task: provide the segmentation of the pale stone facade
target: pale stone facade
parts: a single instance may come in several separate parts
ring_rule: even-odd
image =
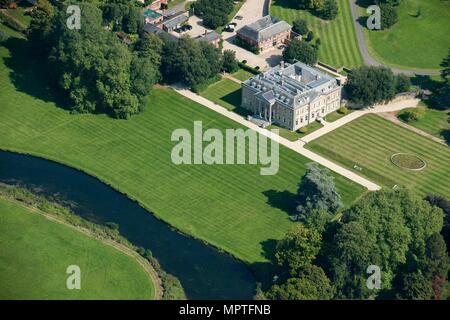
[[[339,109],[341,100],[341,93],[342,87],[337,79],[316,69],[299,62],[291,65],[287,64],[282,64],[263,73],[247,80],[242,85],[242,107],[269,122],[294,131],[309,124],[326,115]]]

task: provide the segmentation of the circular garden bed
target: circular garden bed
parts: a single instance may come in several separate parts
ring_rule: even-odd
[[[396,153],[392,155],[390,159],[393,164],[403,169],[415,171],[419,171],[424,169],[426,167],[426,163],[423,159],[418,156],[412,154],[400,153]]]

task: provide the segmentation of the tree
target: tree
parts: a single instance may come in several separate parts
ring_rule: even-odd
[[[34,53],[43,54],[47,55],[54,44],[54,39],[52,38],[53,26],[52,22],[55,15],[55,9],[48,0],[40,0],[35,8],[31,13],[31,19],[30,24],[27,30],[29,40],[33,48]]]
[[[131,34],[135,34],[139,32],[139,30],[143,27],[144,23],[143,17],[142,16],[141,9],[132,4],[129,4],[126,8],[125,12],[122,18],[122,30],[126,32]]]
[[[141,90],[133,85],[132,78],[140,87],[145,86],[150,89],[155,80],[151,75],[157,74],[152,66],[146,65],[139,73],[135,71],[142,67],[134,63],[135,59],[126,46],[119,41],[115,35],[103,27],[101,11],[94,5],[89,3],[81,3],[81,10],[83,26],[80,30],[69,30],[66,26],[66,13],[60,10],[52,22],[54,26],[53,36],[55,44],[51,51],[49,58],[51,65],[55,66],[55,71],[58,83],[67,95],[72,103],[72,110],[78,112],[104,112],[119,118],[127,118],[141,110],[140,101],[145,100],[140,96]],[[143,77],[145,82],[137,81],[139,77]]]
[[[387,3],[383,4],[380,4],[381,24],[381,28],[384,29],[388,29],[395,24],[398,20],[398,16],[396,8],[392,5]]]
[[[400,74],[396,76],[396,83],[395,85],[396,89],[396,93],[400,93],[407,92],[410,90],[411,82],[410,78],[404,74]]]
[[[234,6],[232,0],[198,0],[191,5],[194,9],[195,14],[202,18],[203,18],[203,24],[207,27],[214,29],[225,25],[228,21],[228,16],[232,11]]]
[[[334,214],[342,205],[341,197],[336,188],[333,177],[329,175],[327,170],[319,167],[316,163],[309,163],[307,166],[307,170],[303,177],[302,177],[297,190],[297,206],[296,210],[298,214],[296,219],[305,220],[309,213],[314,210],[325,211]]]
[[[314,35],[313,31],[309,31],[307,34],[306,39],[306,41],[310,42],[311,41],[314,39]]]
[[[396,298],[402,299],[413,300],[430,300],[434,298],[434,294],[431,282],[427,278],[421,271],[415,271],[417,272],[407,273],[403,275],[400,288]]]
[[[391,100],[395,95],[395,76],[389,68],[383,67],[364,66],[355,69],[349,74],[347,83],[345,88],[349,95],[351,100],[359,105],[366,106]]]
[[[236,55],[235,51],[229,50],[225,50],[223,53],[223,69],[225,72],[232,73],[238,70],[239,68],[238,62],[236,59]]]
[[[290,278],[283,284],[279,285],[275,285],[266,293],[266,297],[273,300],[330,300],[333,296],[333,289],[329,280],[321,268],[313,265],[307,265],[298,278]]]
[[[307,21],[303,19],[297,19],[293,22],[293,26],[292,30],[297,33],[303,36],[307,34],[309,31],[307,24]]]
[[[323,7],[320,10],[320,16],[324,19],[328,20],[332,20],[336,18],[339,12],[339,8],[337,4],[336,0],[325,0]]]
[[[428,202],[433,206],[437,207],[443,210],[444,216],[444,222],[443,227],[441,233],[446,243],[447,248],[450,248],[450,201],[443,197],[438,195],[429,195],[424,199]]]
[[[427,239],[432,235],[439,232],[442,228],[443,218],[442,210],[431,205],[414,194],[406,190],[399,189],[387,191],[378,191],[363,197],[360,201],[344,212],[342,219],[342,223],[358,222],[365,230],[370,239],[370,243],[375,243],[377,254],[384,277],[383,282],[385,287],[389,288],[398,267],[405,264],[412,266],[420,265],[426,252]]]
[[[293,229],[289,231],[283,239],[278,242],[276,248],[274,256],[276,264],[282,268],[282,271],[293,275],[297,274],[300,269],[311,263],[319,251],[320,247],[321,237],[317,231],[306,228],[300,224],[296,224]]]
[[[336,297],[339,299],[363,299],[368,298],[371,294],[367,287],[366,282],[367,275],[366,272],[368,266],[379,263],[379,259],[375,241],[371,238],[362,225],[358,222],[351,222],[343,225],[336,233],[326,254],[328,258],[329,270],[330,278],[336,290]]]
[[[437,109],[446,110],[450,105],[450,49],[447,56],[447,57],[442,60],[441,67],[442,67],[441,74],[442,83],[434,93],[434,99],[436,102],[435,104]]]
[[[423,269],[430,278],[435,298],[436,299],[440,300],[442,296],[443,287],[447,278],[448,268],[448,259],[447,248],[445,242],[443,238],[439,233],[435,233],[428,239],[427,244],[426,256]]]
[[[218,74],[222,68],[223,64],[222,56],[220,50],[211,45],[204,42],[200,42],[188,37],[182,37],[177,41],[167,41],[164,46],[162,58],[162,71],[163,79],[167,82],[173,82],[180,81],[185,83],[190,86],[194,86],[202,83]]]
[[[314,65],[317,61],[317,49],[309,44],[297,39],[293,39],[290,43],[288,47],[284,50],[283,55],[284,60],[292,63],[295,59],[309,65]]]

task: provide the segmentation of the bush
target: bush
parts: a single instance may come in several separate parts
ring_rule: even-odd
[[[386,3],[387,4],[382,4],[380,5],[381,23],[381,27],[384,31],[384,29],[388,29],[392,26],[398,21],[398,17],[397,12],[395,7],[390,4]]]
[[[302,127],[297,130],[299,133],[307,133],[308,132],[308,128],[305,126],[306,127]]]
[[[262,73],[258,70],[260,69],[253,68],[249,66],[246,64],[246,60],[242,60],[244,61],[242,63],[238,63],[238,64],[240,68],[253,74],[256,75]]]
[[[255,54],[259,54],[260,50],[260,48],[259,47],[248,44],[247,42],[238,37],[235,37],[234,44],[238,46]]]
[[[309,65],[313,66],[317,61],[317,48],[303,41],[297,39],[293,39],[283,53],[283,59],[291,64],[295,59]]]
[[[292,30],[296,33],[297,33],[301,35],[306,35],[309,31],[308,27],[307,26],[307,21],[302,19],[298,19],[293,22],[293,26]]]
[[[343,105],[339,108],[338,113],[343,114],[344,114],[344,115],[348,113],[348,108],[345,106]]]
[[[236,55],[234,51],[230,50],[225,50],[223,53],[223,71],[230,73],[232,73],[238,70],[239,66],[238,62],[236,59]]]
[[[311,41],[314,39],[314,35],[313,31],[309,31],[307,34],[306,39],[306,41],[310,42]]]
[[[422,119],[425,114],[425,109],[421,108],[415,108],[417,109],[407,110],[405,111],[400,114],[399,117],[403,120],[407,122],[417,121],[421,119]]]

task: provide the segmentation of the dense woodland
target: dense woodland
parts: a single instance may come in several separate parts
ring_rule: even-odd
[[[50,72],[55,84],[65,92],[69,100],[73,111],[78,112],[106,113],[118,118],[126,118],[143,110],[146,104],[146,99],[153,85],[159,82],[182,82],[191,87],[215,77],[224,67],[235,66],[234,56],[228,54],[224,55],[220,50],[209,44],[183,36],[178,42],[168,37],[160,37],[142,32],[142,18],[138,6],[127,0],[101,1],[94,3],[84,2],[80,4],[82,25],[80,29],[71,30],[66,26],[67,14],[52,5],[46,0],[40,0],[38,9],[33,12],[32,19],[28,34],[35,52],[40,53],[42,61],[48,63]],[[130,45],[125,44],[117,35],[116,31],[124,32],[138,38]]]
[[[450,297],[447,277],[449,260],[447,248],[450,240],[450,202],[442,197],[430,195],[423,199],[404,189],[378,191],[367,194],[349,208],[342,211],[342,204],[332,178],[325,169],[320,169],[316,164],[311,164],[299,185],[296,202],[297,207],[294,219],[298,221],[294,228],[277,244],[272,259],[275,269],[271,286],[264,292],[259,292],[256,298],[281,299],[439,299]],[[367,280],[370,274],[366,271],[370,265],[379,266],[381,273],[380,289],[368,289]]]

